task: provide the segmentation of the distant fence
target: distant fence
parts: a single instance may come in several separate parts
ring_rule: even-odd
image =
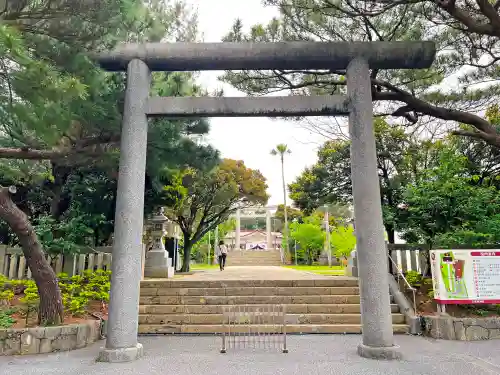
[[[46,254],[45,257],[48,261],[56,273],[64,272],[70,276],[79,275],[88,270],[110,270],[112,259],[112,246],[98,247],[94,249],[83,249],[80,253],[72,255],[57,255],[53,256]],[[10,279],[31,279],[31,273],[24,257],[21,249],[16,247],[8,247],[4,245],[0,245],[0,273]],[[144,268],[144,256],[145,254],[143,250],[143,270]]]
[[[428,246],[424,245],[395,244],[394,244],[387,244],[387,247],[389,255],[398,266],[400,270],[405,273],[411,270],[416,271],[420,273],[425,272],[427,266],[427,262]],[[395,273],[393,269],[393,273]]]
[[[415,245],[405,244],[387,244],[388,254],[398,266],[403,273],[410,271],[416,271],[422,274],[425,273],[430,274],[429,263],[429,246],[424,244]],[[481,245],[479,249],[498,249],[500,246],[499,244],[493,244],[489,245]],[[469,245],[461,245],[453,247],[455,249],[474,249]],[[389,267],[394,275],[397,271],[391,269],[391,262],[389,262]]]

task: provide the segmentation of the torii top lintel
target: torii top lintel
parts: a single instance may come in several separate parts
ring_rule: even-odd
[[[215,70],[322,70],[326,69],[345,70],[352,59],[359,58],[366,60],[372,69],[417,69],[430,67],[435,57],[436,52],[435,43],[427,41],[391,42],[300,42],[250,43],[167,43],[123,44],[111,51],[99,53],[95,58],[104,69],[111,71],[125,71],[129,62],[136,58],[144,61],[152,71],[192,71]]]

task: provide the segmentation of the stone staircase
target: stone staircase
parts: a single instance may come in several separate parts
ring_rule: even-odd
[[[223,332],[223,309],[228,306],[251,305],[255,307],[259,305],[282,304],[286,305],[288,333],[340,333],[361,333],[360,297],[356,279],[333,278],[314,280],[230,280],[218,281],[196,280],[147,280],[141,282],[141,293],[139,311],[139,334],[177,334],[181,333],[216,334]],[[408,333],[404,315],[400,313],[397,305],[391,304],[394,333]],[[266,325],[267,319],[261,319],[262,325],[250,327],[253,331],[257,329],[268,332],[279,329],[279,326]],[[240,325],[238,329],[248,331],[248,325]]]
[[[281,266],[281,261],[280,254],[279,250],[240,250],[233,250],[228,253],[227,260],[227,266]]]

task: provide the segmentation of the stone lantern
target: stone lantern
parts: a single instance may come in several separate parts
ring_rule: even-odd
[[[144,271],[145,277],[154,278],[172,278],[174,275],[174,269],[172,265],[172,259],[169,257],[164,245],[163,238],[167,232],[166,230],[168,219],[164,214],[163,206],[159,211],[150,221],[152,228],[151,234],[153,242],[153,248],[147,252],[146,257]]]

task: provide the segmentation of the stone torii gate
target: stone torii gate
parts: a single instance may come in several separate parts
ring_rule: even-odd
[[[107,340],[98,360],[113,362],[131,361],[142,356],[143,349],[137,338],[141,264],[141,235],[142,237],[148,117],[162,116],[173,117],[260,116],[271,117],[294,116],[349,116],[349,127],[351,139],[351,162],[361,298],[362,342],[358,347],[359,356],[391,359],[400,357],[398,347],[394,345],[388,281],[388,262],[385,247],[379,184],[377,173],[370,74],[370,69],[411,69],[428,68],[435,58],[435,45],[430,42],[365,42],[343,43],[303,42],[282,42],[278,43],[177,43],[125,44],[112,51],[99,54],[96,59],[105,70],[127,72],[127,84],[121,136],[121,149],[115,220],[112,271]],[[347,70],[347,95],[317,96],[256,97],[150,97],[150,71],[257,70],[274,70]]]

